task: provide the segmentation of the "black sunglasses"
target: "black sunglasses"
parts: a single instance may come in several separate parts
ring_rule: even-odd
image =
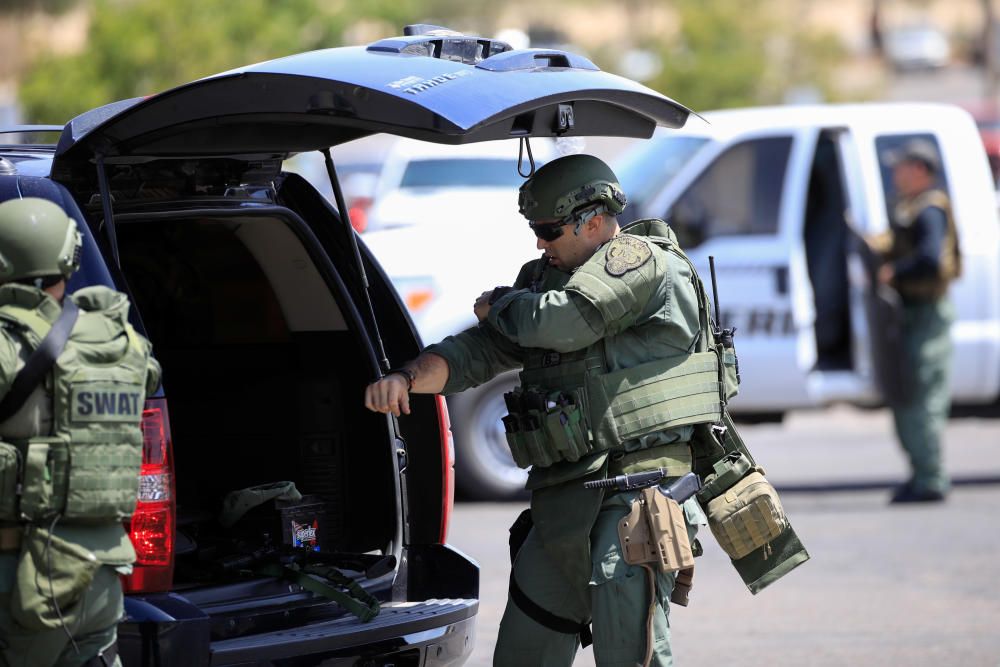
[[[582,225],[599,213],[604,210],[600,204],[578,209],[570,215],[563,218],[557,222],[540,224],[529,222],[529,226],[532,230],[536,237],[547,242],[551,242],[557,239],[563,235],[565,226],[571,224]]]
[[[551,242],[557,239],[563,235],[564,227],[568,224],[572,224],[569,222],[556,222],[552,223],[541,224],[529,223],[529,226],[537,238],[547,242]]]

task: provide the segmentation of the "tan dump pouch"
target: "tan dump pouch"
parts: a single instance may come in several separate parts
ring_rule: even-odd
[[[14,521],[18,519],[17,508],[18,500],[17,491],[19,472],[19,452],[16,447],[8,443],[0,441],[0,521]]]
[[[616,446],[624,441],[657,431],[698,423],[715,422],[721,418],[721,405],[719,385],[719,361],[715,352],[704,352],[653,361],[601,375],[587,377],[588,397],[598,442]]]
[[[741,559],[756,549],[765,547],[785,530],[788,523],[775,490],[760,472],[755,471],[746,476],[725,492],[708,503],[707,512],[709,526],[721,547],[734,560]]]
[[[631,512],[618,523],[619,535],[626,563],[637,565],[654,563],[662,572],[673,572],[694,566],[694,557],[690,543],[683,509],[674,500],[667,498],[653,487],[641,490],[640,495],[632,505]]]

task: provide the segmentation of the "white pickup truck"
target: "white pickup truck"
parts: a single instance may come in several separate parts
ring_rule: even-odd
[[[884,153],[912,138],[927,139],[939,148],[942,166],[939,183],[951,196],[963,258],[963,275],[951,288],[958,315],[952,330],[955,352],[951,391],[954,404],[994,404],[1000,382],[1000,224],[987,160],[972,117],[960,108],[946,105],[901,103],[778,107],[723,111],[705,114],[705,121],[692,118],[684,128],[639,144],[615,166],[632,203],[627,211],[630,218],[657,217],[668,220],[705,280],[709,281],[708,258],[714,255],[723,324],[735,327],[743,383],[731,408],[738,413],[776,416],[789,409],[842,401],[878,405],[892,369],[893,328],[883,295],[873,291],[858,236],[885,230],[895,193]]]

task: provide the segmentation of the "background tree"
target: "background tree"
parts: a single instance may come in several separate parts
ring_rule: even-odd
[[[674,0],[672,4],[677,14],[677,35],[667,39],[646,35],[638,44],[661,55],[662,63],[659,73],[644,83],[696,110],[779,103],[791,92],[808,86],[818,97],[829,98],[835,96],[829,81],[835,63],[842,54],[842,48],[833,36],[804,33],[792,17],[782,16],[773,2],[746,0]]]
[[[299,52],[342,45],[347,29],[367,23],[370,32],[385,36],[399,33],[403,24],[417,22],[413,17],[445,17],[454,22],[474,11],[484,11],[488,18],[491,14],[486,3],[464,4],[454,0],[366,0],[352,4],[327,0],[242,0],[238,4],[223,0],[93,0],[92,15],[86,49],[78,54],[39,57],[22,77],[19,95],[27,122],[62,123],[83,111],[120,99],[156,93],[198,78],[233,68]]]

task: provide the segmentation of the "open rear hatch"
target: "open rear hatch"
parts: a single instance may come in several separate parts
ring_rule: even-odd
[[[109,162],[172,157],[295,153],[326,148],[373,133],[383,132],[441,143],[455,144],[516,137],[605,135],[649,138],[656,126],[681,127],[690,112],[680,104],[635,82],[603,72],[584,58],[556,51],[532,50],[503,51],[479,60],[461,61],[415,54],[421,46],[442,51],[441,41],[418,37],[387,40],[365,47],[349,47],[310,52],[234,70],[187,84],[154,96],[123,101],[82,114],[67,125],[58,144],[53,174],[60,177],[94,170],[88,164],[97,156]]]

